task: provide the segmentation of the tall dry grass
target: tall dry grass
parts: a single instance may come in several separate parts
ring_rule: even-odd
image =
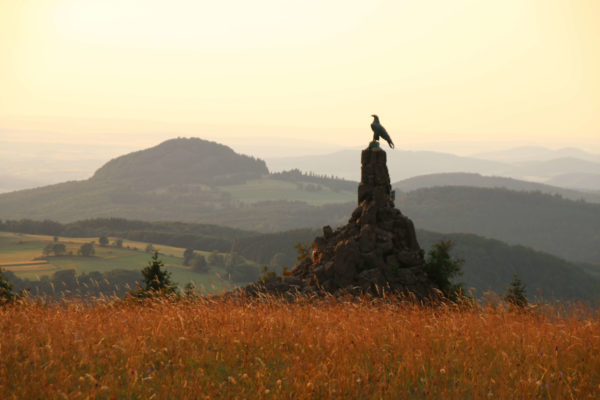
[[[55,305],[27,303],[0,308],[0,392],[3,398],[35,399],[44,398],[194,399],[199,398],[295,398],[385,399],[404,398],[600,399],[600,319],[592,312],[580,308],[568,313],[555,309],[525,313],[514,313],[501,309],[463,308],[447,306],[425,307],[407,303],[327,300],[290,303],[274,300],[199,300],[177,302],[155,300],[142,304],[124,301],[106,301],[91,305],[73,301]]]

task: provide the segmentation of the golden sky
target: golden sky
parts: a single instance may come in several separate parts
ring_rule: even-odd
[[[1,0],[0,5],[0,135],[15,131],[28,140],[52,140],[106,141],[138,143],[159,137],[194,136],[213,138],[258,137],[303,138],[349,146],[364,145],[370,138],[370,114],[377,113],[397,144],[419,145],[487,143],[491,146],[534,144],[551,147],[574,146],[600,153],[600,2],[596,0],[442,0],[344,1],[308,0],[299,1],[265,0],[241,1],[165,0]]]

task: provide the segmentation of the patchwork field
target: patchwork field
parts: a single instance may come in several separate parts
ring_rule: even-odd
[[[46,245],[54,242],[53,236],[23,234],[0,232],[0,268],[13,272],[21,279],[39,280],[43,275],[50,275],[59,270],[73,269],[79,274],[95,271],[103,272],[117,269],[140,270],[147,265],[152,255],[144,251],[148,243],[123,240],[123,249],[111,246],[103,247],[97,246],[97,238],[59,238],[59,242],[65,245],[67,255],[70,251],[73,255],[43,257],[43,250]],[[208,291],[227,289],[234,286],[224,278],[226,274],[222,268],[211,266],[208,273],[199,273],[192,271],[190,267],[182,266],[184,249],[170,246],[153,245],[160,253],[160,258],[164,263],[167,270],[171,272],[173,281],[182,287],[192,280],[200,289],[204,288]],[[95,241],[95,255],[91,257],[76,256],[80,245]],[[198,253],[208,257],[208,253],[198,251]],[[117,238],[109,238],[111,244]]]
[[[399,301],[376,302],[368,300],[305,300],[294,303],[265,298],[258,301],[197,298],[177,301],[159,299],[142,303],[129,301],[109,301],[90,305],[72,301],[53,305],[26,303],[0,307],[0,392],[6,398],[38,399],[45,398],[194,399],[198,398],[319,399],[600,399],[600,320],[597,313],[581,308],[566,310],[542,307],[534,311],[515,313],[500,307],[421,306]]]

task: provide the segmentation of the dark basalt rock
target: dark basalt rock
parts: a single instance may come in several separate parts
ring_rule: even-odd
[[[418,244],[413,223],[394,206],[393,199],[386,161],[386,152],[377,147],[363,150],[361,158],[361,181],[358,188],[358,206],[353,212],[347,224],[334,230],[328,226],[323,227],[323,235],[315,238],[312,257],[308,257],[299,263],[289,276],[272,278],[260,283],[253,284],[245,288],[248,293],[297,294],[328,293],[336,294],[347,293],[353,294],[368,293],[380,296],[383,292],[410,293],[420,298],[428,297],[436,287],[426,275],[424,253]]]

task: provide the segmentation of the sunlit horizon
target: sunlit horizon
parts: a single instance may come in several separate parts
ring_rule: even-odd
[[[116,1],[60,0],[49,2],[26,2],[9,0],[0,4],[0,49],[4,59],[0,67],[0,142],[7,146],[14,142],[110,145],[119,148],[146,148],[176,136],[199,137],[243,148],[248,144],[289,143],[291,155],[296,143],[315,143],[315,151],[364,146],[370,138],[370,114],[377,113],[401,149],[446,151],[462,155],[521,146],[574,147],[600,154],[600,29],[600,5],[595,2],[534,1],[530,2],[426,1],[326,2],[310,1],[294,4],[265,0],[250,3],[235,1],[208,3],[183,0]],[[296,153],[311,151],[308,145]]]

